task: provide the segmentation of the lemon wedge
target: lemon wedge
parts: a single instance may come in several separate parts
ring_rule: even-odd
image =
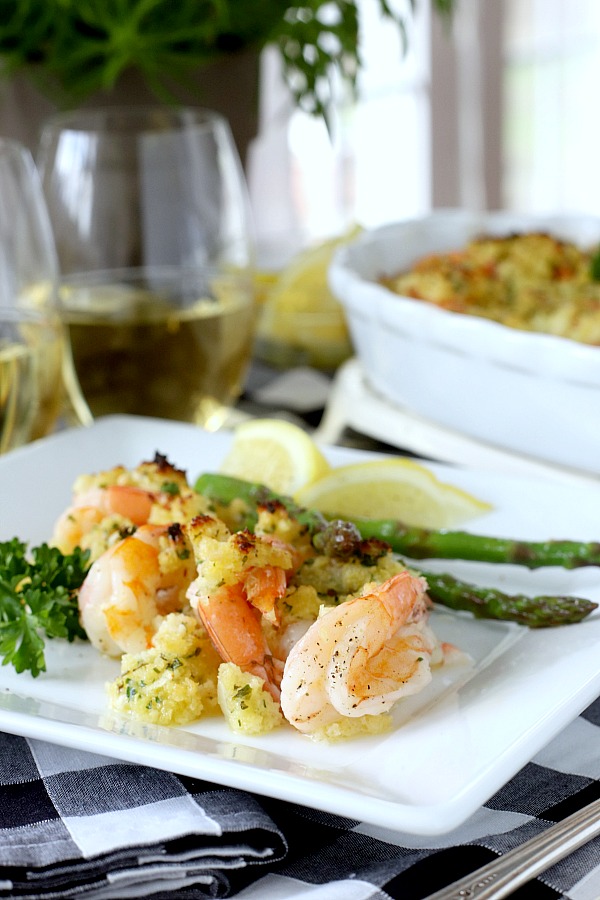
[[[334,368],[351,355],[352,347],[345,313],[341,304],[333,295],[328,284],[328,270],[334,253],[338,247],[353,240],[361,231],[357,226],[341,236],[327,240],[298,252],[277,277],[271,281],[263,274],[257,288],[261,304],[257,330],[257,343],[259,354],[269,363],[278,366],[282,363],[328,368]]]
[[[276,492],[292,495],[301,487],[309,484],[327,474],[332,468],[308,433],[298,426],[284,420],[266,418],[250,420],[237,426],[231,447],[220,467],[221,473],[247,480],[261,482]]]
[[[437,529],[453,528],[491,509],[490,504],[453,485],[440,481],[429,469],[411,460],[395,458],[364,462],[334,468],[313,482],[298,489],[295,494],[296,501],[303,506],[316,509],[328,515],[337,515],[341,517],[390,518],[396,518],[410,526]]]

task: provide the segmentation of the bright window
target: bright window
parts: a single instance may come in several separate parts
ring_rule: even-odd
[[[597,213],[600,209],[600,181],[597,162],[596,92],[600,79],[600,3],[596,0],[459,0],[451,32],[446,34],[425,0],[417,4],[418,14],[409,35],[409,53],[403,57],[396,27],[382,21],[373,0],[362,0],[364,72],[361,77],[359,102],[351,105],[341,94],[330,137],[323,123],[294,110],[280,77],[276,55],[264,54],[263,124],[249,175],[260,244],[273,248],[275,258],[281,259],[283,247],[289,250],[338,233],[356,223],[368,227],[425,213],[435,207],[456,206],[477,210],[503,207],[532,212],[566,212]]]
[[[597,90],[600,83],[600,3],[596,0],[505,0],[506,14],[504,78],[505,82],[505,117],[504,150],[505,157],[504,202],[507,207],[539,212],[577,212],[597,214],[600,210],[600,180],[598,170]]]
[[[343,231],[357,223],[369,227],[427,211],[431,204],[429,105],[428,9],[426,3],[410,29],[408,53],[404,56],[398,31],[392,23],[383,21],[373,0],[362,0],[361,9],[364,39],[362,53],[365,66],[359,83],[359,102],[350,104],[341,89],[330,135],[323,122],[294,109],[281,82],[276,54],[267,53],[263,59],[262,128],[251,157],[249,174],[251,193],[260,243],[276,256],[283,246],[302,245]]]

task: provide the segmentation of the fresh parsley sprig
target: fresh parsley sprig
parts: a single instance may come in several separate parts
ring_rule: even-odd
[[[12,664],[18,674],[29,670],[34,678],[46,669],[44,638],[65,638],[71,642],[76,638],[86,639],[86,635],[79,621],[77,593],[87,573],[89,553],[78,548],[71,554],[65,556],[56,548],[43,544],[28,551],[28,545],[16,538],[0,544],[0,653],[3,665]]]

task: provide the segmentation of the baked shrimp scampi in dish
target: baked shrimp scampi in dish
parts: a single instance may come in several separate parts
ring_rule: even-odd
[[[431,681],[433,669],[458,656],[437,639],[429,624],[430,603],[425,578],[410,572],[383,541],[365,539],[348,523],[330,523],[327,540],[315,540],[313,531],[278,498],[258,502],[253,527],[244,526],[244,501],[217,503],[193,490],[182,471],[160,454],[130,471],[123,467],[77,478],[71,504],[56,522],[53,543],[66,552],[78,545],[89,553],[89,568],[77,595],[81,623],[96,650],[120,660],[120,673],[108,686],[109,703],[115,711],[141,721],[167,725],[184,725],[205,716],[223,715],[233,731],[258,735],[282,727],[327,739],[377,732],[390,727],[389,711],[404,697],[417,693]]]

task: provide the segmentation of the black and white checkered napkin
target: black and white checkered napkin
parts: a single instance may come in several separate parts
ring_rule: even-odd
[[[396,833],[335,816],[173,774],[15,736],[0,733],[0,898],[123,898],[147,896],[185,900],[236,896],[248,900],[369,900],[422,898],[506,852],[600,795],[600,703],[599,699],[458,830],[432,838]],[[512,896],[529,900],[564,897],[573,900],[600,899],[600,839],[594,839]]]

